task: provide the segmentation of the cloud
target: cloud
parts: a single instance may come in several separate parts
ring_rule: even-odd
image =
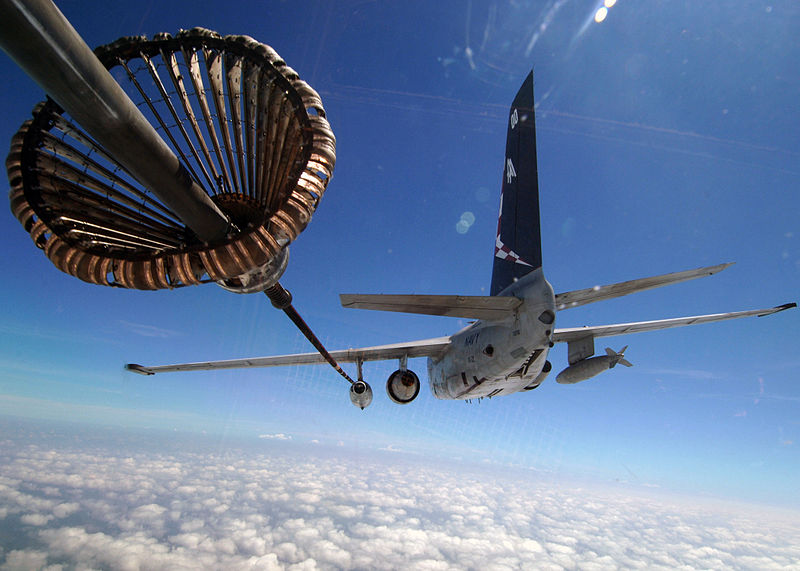
[[[38,513],[36,514],[27,514],[23,515],[20,519],[23,524],[35,526],[43,526],[55,517],[52,515],[43,515]]]
[[[263,439],[276,440],[287,441],[292,439],[292,437],[288,435],[281,433],[275,434],[260,434],[257,438]]]
[[[388,444],[387,446],[380,448],[380,451],[386,452],[399,453],[405,452],[404,450],[392,444]]]
[[[30,550],[13,550],[7,554],[4,564],[0,566],[0,569],[17,570],[39,569],[42,570],[46,569],[48,554],[42,551]]]
[[[80,510],[80,505],[76,502],[66,502],[56,505],[53,509],[53,515],[57,518],[64,518]]]
[[[0,526],[15,530],[15,542],[0,553],[0,569],[57,566],[68,568],[229,569],[327,569],[572,568],[599,569],[612,567],[771,568],[800,560],[800,520],[795,512],[715,503],[705,499],[672,497],[653,489],[560,485],[552,479],[531,478],[533,472],[508,469],[501,474],[463,465],[449,468],[396,453],[348,458],[342,448],[283,446],[267,451],[229,448],[204,450],[163,440],[158,449],[116,438],[106,447],[91,439],[83,443],[73,438],[49,443],[0,440],[0,505],[4,506]]]

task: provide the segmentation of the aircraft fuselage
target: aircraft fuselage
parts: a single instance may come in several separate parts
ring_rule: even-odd
[[[428,374],[431,391],[439,399],[465,400],[509,394],[538,386],[550,370],[545,366],[555,324],[555,298],[553,289],[545,278],[541,268],[528,274],[509,286],[499,295],[516,297],[524,301],[511,316],[499,321],[478,320],[452,336],[450,347],[440,359],[428,358]]]

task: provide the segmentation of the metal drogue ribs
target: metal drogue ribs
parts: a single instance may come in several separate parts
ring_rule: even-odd
[[[287,247],[308,224],[330,180],[335,161],[335,141],[319,97],[270,47],[245,36],[224,36],[198,28],[176,34],[126,38],[94,50],[97,57],[179,160],[180,169],[192,187],[199,186],[228,220],[227,232],[212,240],[200,238],[186,223],[121,163],[91,136],[52,100],[40,103],[14,137],[7,164],[12,212],[58,269],[94,284],[149,290],[179,287],[213,281],[235,292],[261,292],[277,283],[287,263]]]

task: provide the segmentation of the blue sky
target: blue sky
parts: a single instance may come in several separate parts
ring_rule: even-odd
[[[296,308],[332,350],[450,334],[464,324],[458,320],[343,310],[337,293],[455,293],[479,295],[488,291],[502,167],[506,109],[529,69],[535,69],[544,269],[557,292],[730,261],[738,263],[718,276],[559,313],[557,326],[599,324],[766,307],[797,300],[800,289],[800,110],[800,50],[795,41],[800,11],[795,2],[730,2],[712,6],[684,2],[616,3],[603,23],[594,23],[595,2],[560,0],[556,2],[371,2],[111,3],[100,8],[81,1],[58,4],[91,47],[125,36],[204,26],[226,34],[248,34],[274,47],[321,95],[337,140],[337,164],[331,184],[310,226],[292,246],[290,265],[281,282],[294,294]],[[800,359],[796,352],[799,318],[796,310],[775,316],[609,339],[596,348],[630,346],[626,355],[635,368],[613,371],[576,386],[557,386],[551,378],[537,391],[474,405],[437,401],[426,391],[408,407],[395,406],[386,399],[382,385],[396,363],[369,364],[364,369],[377,401],[363,414],[350,405],[342,380],[325,367],[180,374],[143,378],[122,372],[123,362],[162,363],[310,351],[289,321],[260,296],[238,296],[211,285],[170,292],[119,291],[81,283],[51,267],[7,209],[0,223],[4,247],[0,414],[97,422],[121,428],[149,426],[242,435],[277,434],[364,450],[390,447],[448,458],[530,466],[572,476],[617,480],[742,499],[797,504],[796,476],[800,463]],[[0,62],[5,82],[0,132],[7,142],[43,94],[5,55]],[[552,351],[554,374],[566,366],[566,346]],[[456,229],[466,211],[476,218],[466,234]],[[424,374],[423,360],[410,365]]]

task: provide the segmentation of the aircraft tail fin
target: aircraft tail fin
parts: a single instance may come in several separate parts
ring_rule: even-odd
[[[490,294],[494,297],[518,279],[542,266],[539,200],[535,132],[533,81],[532,71],[523,83],[514,100],[510,109],[497,236],[494,251],[494,261]]]

